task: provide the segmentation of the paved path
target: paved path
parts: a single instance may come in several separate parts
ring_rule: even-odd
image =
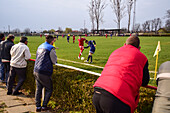
[[[34,113],[35,111],[35,105],[34,98],[30,98],[25,96],[26,95],[21,95],[17,96],[9,95],[5,94],[7,93],[6,86],[5,88],[4,84],[0,83],[0,104],[4,103],[7,107],[4,108],[4,112],[1,113]]]

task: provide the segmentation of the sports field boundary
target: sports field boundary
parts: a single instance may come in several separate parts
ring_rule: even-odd
[[[66,68],[72,69],[83,72],[94,75],[101,76],[101,74],[99,73],[94,72],[86,70],[79,68],[71,66],[60,64],[57,63],[54,65]],[[147,85],[147,86],[144,87],[152,89],[157,90],[157,87]],[[35,59],[29,59],[29,61],[34,61],[35,63]]]
[[[64,61],[72,63],[84,65],[98,68],[103,69],[104,69],[104,67],[90,64],[86,63],[83,63],[69,60],[58,58],[57,59],[57,60]],[[149,71],[149,73],[155,73],[155,71]],[[37,54],[31,53],[32,55],[36,55]],[[152,77],[151,79],[153,79]]]

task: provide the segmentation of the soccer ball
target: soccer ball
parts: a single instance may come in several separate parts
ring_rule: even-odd
[[[81,56],[81,60],[84,60],[86,58],[82,57]]]

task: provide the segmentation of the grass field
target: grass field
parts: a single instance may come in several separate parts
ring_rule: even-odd
[[[155,63],[156,57],[153,57],[158,41],[162,42],[161,43],[161,51],[159,54],[158,68],[160,65],[160,64],[166,61],[170,60],[170,50],[169,52],[170,46],[170,37],[139,37],[141,41],[141,52],[145,54],[148,59],[149,63],[149,69],[150,71],[154,71],[155,69]],[[98,37],[91,36],[86,38],[88,40],[95,40],[97,44],[95,53],[93,56],[93,65],[101,66],[104,67],[111,53],[115,50],[119,48],[124,45],[125,41],[126,41],[127,37],[112,37],[112,39],[111,40],[109,36],[107,39],[104,36]],[[67,37],[63,38],[59,36],[59,40],[56,40],[55,45],[60,48],[57,50],[56,51],[58,58],[59,58],[58,63],[69,65],[97,72],[101,73],[102,69],[89,66],[83,65],[77,63],[73,63],[60,60],[61,59],[65,59],[78,62],[84,63],[84,61],[80,60],[77,58],[79,53],[78,40],[77,42],[78,37],[77,35],[76,40],[74,44],[71,36],[70,41],[69,45],[67,42]],[[28,37],[28,45],[30,49],[32,55],[31,58],[34,59],[35,59],[36,49],[37,51],[38,46],[44,42],[45,41],[45,37],[40,38],[39,36],[30,36],[32,37]],[[89,48],[87,49],[85,49],[82,56],[85,57],[85,61],[86,60],[88,56]],[[19,42],[19,37],[16,37],[14,44]],[[154,74],[151,74],[151,76],[152,78]]]

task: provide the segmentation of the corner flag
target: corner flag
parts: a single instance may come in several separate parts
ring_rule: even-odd
[[[153,56],[154,57],[159,54],[157,53],[161,51],[160,42],[159,40],[158,43],[157,47]]]
[[[155,74],[154,79],[156,79],[157,70],[158,58],[159,52],[161,51],[160,42],[159,40],[158,43],[157,47],[153,56],[154,58],[157,54],[156,61],[155,70]]]

